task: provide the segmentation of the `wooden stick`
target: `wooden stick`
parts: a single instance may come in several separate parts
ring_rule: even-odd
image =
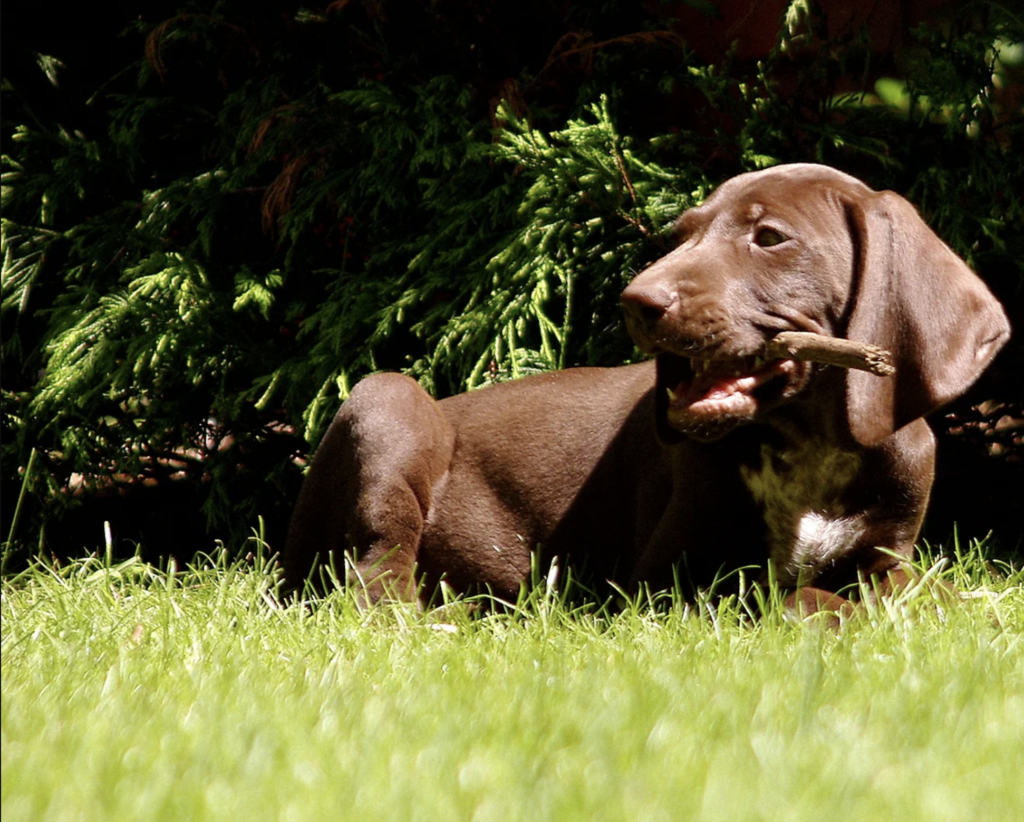
[[[765,356],[776,359],[787,358],[867,371],[878,376],[890,376],[895,373],[892,355],[888,350],[873,345],[806,332],[780,332],[766,345]]]

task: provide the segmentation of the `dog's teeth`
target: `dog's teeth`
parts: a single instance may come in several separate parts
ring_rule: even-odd
[[[666,388],[670,404],[678,400],[680,395],[672,388]]]

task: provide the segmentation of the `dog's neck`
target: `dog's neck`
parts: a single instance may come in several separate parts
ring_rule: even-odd
[[[811,581],[832,566],[856,544],[864,529],[861,518],[848,510],[843,492],[849,488],[861,466],[862,454],[836,445],[833,440],[816,436],[782,437],[762,442],[754,460],[740,467],[741,477],[763,514],[770,558],[774,566],[777,580],[783,585],[795,585]]]

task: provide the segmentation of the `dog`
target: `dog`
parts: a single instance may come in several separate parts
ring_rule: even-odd
[[[435,401],[410,377],[382,372],[360,381],[343,404],[316,452],[293,514],[283,556],[285,579],[294,587],[315,576],[317,566],[351,553],[350,581],[358,580],[365,600],[428,598],[442,580],[456,592],[485,591],[512,601],[531,577],[531,557],[572,564],[627,591],[681,586],[691,593],[738,569],[755,568],[791,592],[788,602],[809,612],[842,608],[846,588],[873,577],[889,585],[914,549],[933,483],[935,440],[924,416],[959,396],[976,380],[1010,335],[1006,313],[984,284],[929,228],[908,201],[826,166],[796,163],[740,175],[722,184],[703,204],[681,214],[678,246],[633,279],[620,297],[629,333],[653,361],[610,368],[576,368],[541,374]],[[799,331],[869,343],[890,350],[897,370],[892,378],[797,359],[764,359],[764,346],[780,331]]]

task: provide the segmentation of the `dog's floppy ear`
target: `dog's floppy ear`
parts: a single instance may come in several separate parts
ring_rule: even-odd
[[[893,353],[896,370],[894,377],[879,377],[852,368],[847,374],[847,411],[851,434],[863,445],[876,444],[902,426],[956,398],[974,382],[1009,337],[1009,324],[1004,311],[983,282],[930,230],[910,203],[892,192],[878,192],[849,202],[848,211],[856,256],[851,307],[847,325],[847,338],[884,347]]]

